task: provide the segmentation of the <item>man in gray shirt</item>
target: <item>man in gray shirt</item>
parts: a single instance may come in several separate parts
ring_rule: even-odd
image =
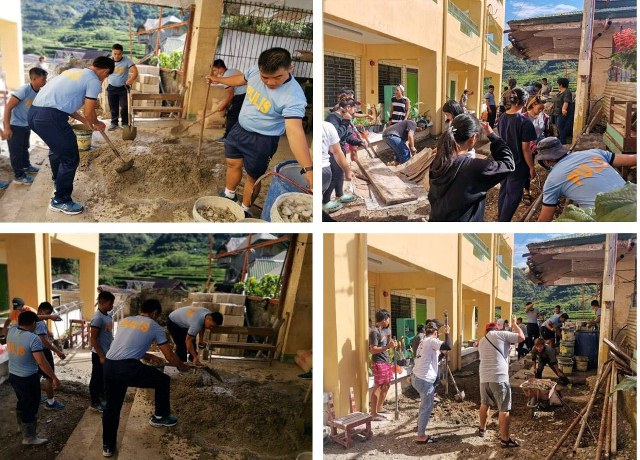
[[[402,120],[387,127],[383,132],[383,138],[387,144],[395,152],[395,164],[402,164],[408,161],[417,151],[414,144],[414,132],[421,130],[417,126],[416,122],[412,120]],[[407,147],[407,140],[409,145]]]
[[[509,412],[511,408],[511,389],[509,381],[509,353],[510,345],[523,342],[525,338],[514,317],[512,317],[514,332],[500,331],[497,323],[493,322],[487,324],[485,337],[479,341],[478,348],[480,363],[479,371],[480,381],[480,391],[481,399],[479,436],[484,438],[486,429],[488,410],[492,403],[497,406],[499,413],[499,434],[502,447],[518,447],[519,443],[509,437]]]

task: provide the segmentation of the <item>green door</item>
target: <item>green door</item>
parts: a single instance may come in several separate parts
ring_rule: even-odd
[[[417,324],[425,324],[427,317],[427,303],[426,299],[416,298],[416,320]]]
[[[4,311],[9,309],[9,300],[8,279],[7,264],[0,264],[0,311]]]
[[[411,108],[415,107],[420,108],[416,105],[418,101],[418,69],[407,69],[406,84],[407,82],[406,93],[407,96],[411,102]]]
[[[384,106],[383,113],[380,119],[385,122],[389,120],[391,115],[391,99],[394,95],[395,91],[395,85],[384,85]]]
[[[455,80],[451,80],[450,82],[450,86],[449,99],[452,100],[457,100],[456,93],[456,82]]]

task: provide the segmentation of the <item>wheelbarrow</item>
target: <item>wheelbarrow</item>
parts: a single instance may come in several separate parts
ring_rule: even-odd
[[[552,416],[554,412],[550,411],[553,398],[557,399],[556,390],[557,383],[547,379],[541,379],[531,378],[521,384],[520,387],[529,401],[527,405],[531,410],[531,414],[532,418],[547,416]]]

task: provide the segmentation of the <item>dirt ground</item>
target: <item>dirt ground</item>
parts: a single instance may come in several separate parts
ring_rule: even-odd
[[[588,401],[590,386],[578,383],[561,392],[565,405],[555,408],[553,417],[532,418],[530,409],[526,407],[527,399],[519,388],[513,388],[510,435],[520,442],[521,447],[504,449],[499,446],[497,412],[490,409],[486,438],[477,437],[479,401],[478,361],[454,374],[460,390],[465,392],[465,400],[461,402],[454,401],[455,389],[450,385],[448,397],[444,396],[443,386],[439,385],[438,392],[442,400],[436,407],[427,427],[427,434],[436,436],[437,442],[424,445],[415,444],[418,410],[420,399],[418,393],[409,386],[399,398],[399,420],[394,420],[395,403],[387,402],[386,408],[390,413],[386,415],[390,421],[373,423],[374,436],[369,440],[357,440],[349,450],[331,441],[324,447],[324,458],[337,460],[358,459],[378,459],[427,458],[437,460],[469,459],[497,459],[538,460],[545,457],[577,413]],[[617,459],[631,460],[636,458],[636,435],[621,414],[619,421],[621,425]],[[583,437],[583,447],[579,448],[575,458],[582,460],[593,459],[595,442],[587,432]],[[597,437],[601,407],[601,397],[594,408],[588,423]],[[565,458],[569,456],[577,431],[576,429],[554,458]]]
[[[300,452],[311,451],[311,399],[302,403],[310,382],[290,380],[293,374],[301,372],[294,366],[274,363],[274,368],[263,362],[227,360],[213,360],[211,365],[221,374],[223,384],[201,371],[196,374],[177,375],[172,380],[172,407],[180,422],[176,427],[176,433],[168,432],[165,436],[167,443],[171,442],[180,458],[186,458],[193,455],[193,446],[197,447],[199,460],[214,460],[294,459]],[[178,436],[187,439],[188,443],[174,443]],[[281,366],[289,368],[284,373]]]
[[[216,143],[211,140],[220,136],[223,130],[206,129],[199,165],[196,160],[198,137],[193,130],[178,137],[170,135],[170,130],[177,123],[164,121],[138,123],[138,134],[134,141],[121,141],[121,130],[106,132],[125,160],[134,159],[134,168],[120,174],[114,170],[122,164],[98,133],[93,133],[92,150],[80,153],[80,164],[76,174],[73,197],[87,208],[80,218],[84,221],[105,222],[114,221],[137,222],[193,222],[192,207],[198,197],[210,195],[217,196],[224,187],[226,169],[223,144]],[[32,163],[42,166],[40,175],[51,176],[48,159],[48,149],[41,148],[44,144],[31,140],[36,145],[31,154]],[[278,162],[293,158],[285,136],[270,164],[270,171]],[[12,180],[12,174],[6,150],[0,158],[0,180]],[[255,204],[262,207],[271,179],[266,178]],[[251,212],[259,218],[260,210],[254,206]],[[242,196],[244,178],[237,191]],[[0,191],[0,200],[5,192]],[[47,198],[51,192],[47,187]]]
[[[47,410],[41,405],[38,414],[38,434],[49,438],[49,442],[42,446],[25,446],[21,444],[22,436],[19,431],[15,416],[16,397],[12,387],[7,381],[0,386],[0,400],[3,406],[3,414],[0,418],[0,458],[6,459],[53,460],[59,453],[84,413],[90,402],[88,386],[76,380],[61,380],[62,385],[55,393],[57,399],[65,404],[65,408],[57,411]]]

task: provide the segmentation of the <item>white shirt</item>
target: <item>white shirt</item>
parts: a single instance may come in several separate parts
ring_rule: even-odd
[[[336,129],[335,129],[334,125],[329,122],[323,121],[322,124],[322,168],[326,167],[330,167],[330,156],[329,150],[332,145],[339,143],[340,139]]]
[[[413,370],[414,376],[431,383],[436,381],[438,370],[438,358],[440,347],[443,342],[436,337],[433,336],[427,337],[420,342],[417,349],[415,363]]]

